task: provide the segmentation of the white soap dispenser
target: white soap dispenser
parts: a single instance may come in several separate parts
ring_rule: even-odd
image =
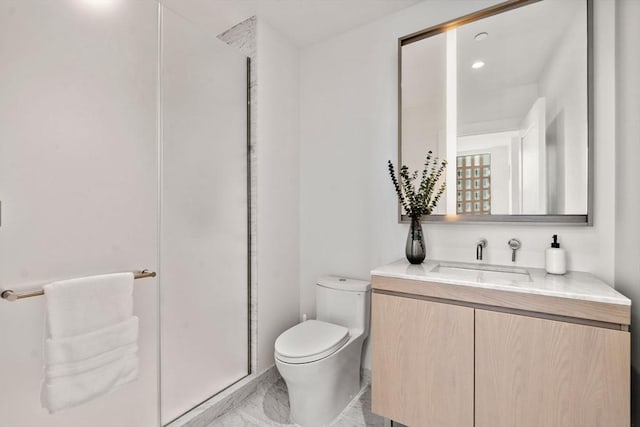
[[[566,273],[566,254],[565,250],[560,248],[560,244],[558,242],[558,236],[553,234],[553,242],[551,243],[551,247],[546,249],[545,256],[545,268],[547,273],[560,275]]]

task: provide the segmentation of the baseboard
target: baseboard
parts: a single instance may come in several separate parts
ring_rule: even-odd
[[[187,413],[170,423],[165,427],[205,427],[211,424],[214,419],[234,408],[246,398],[250,395],[255,392],[259,384],[266,384],[275,383],[280,377],[275,365],[257,374],[253,374],[246,377],[199,405]]]

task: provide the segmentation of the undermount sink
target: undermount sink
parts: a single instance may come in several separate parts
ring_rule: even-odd
[[[433,273],[437,273],[457,279],[464,280],[469,280],[479,282],[532,282],[529,272],[526,269],[515,267],[475,264],[471,264],[447,262],[440,262],[433,267],[430,271]]]

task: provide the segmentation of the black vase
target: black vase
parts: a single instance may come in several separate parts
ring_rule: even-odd
[[[407,238],[405,251],[407,260],[412,264],[421,264],[424,260],[426,256],[426,247],[421,222],[421,217],[412,217],[410,227]]]

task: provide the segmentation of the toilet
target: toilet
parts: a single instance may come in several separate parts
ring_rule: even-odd
[[[303,427],[317,427],[327,425],[338,416],[360,390],[360,370],[362,346],[369,333],[370,303],[370,283],[365,281],[328,276],[318,279],[316,286],[316,306],[317,320],[309,320],[298,324],[282,333],[275,342],[275,364],[287,385],[289,396],[291,421]]]

